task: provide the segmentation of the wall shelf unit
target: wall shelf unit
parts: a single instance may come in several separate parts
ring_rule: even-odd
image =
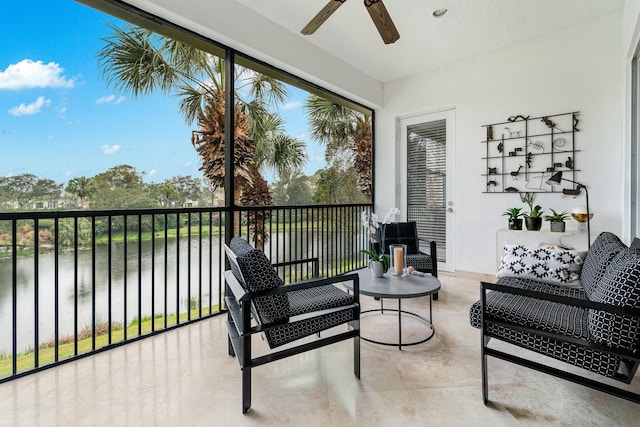
[[[575,172],[580,171],[576,167],[576,155],[580,150],[576,149],[575,139],[579,129],[578,111],[567,113],[537,117],[524,116],[520,115],[509,117],[507,121],[483,125],[486,132],[486,139],[482,141],[486,149],[483,158],[486,166],[483,175],[486,182],[486,193],[521,193],[562,192],[563,188],[575,189],[571,183],[557,187],[552,187],[546,184],[546,180],[556,172],[562,171],[565,179],[574,180]]]

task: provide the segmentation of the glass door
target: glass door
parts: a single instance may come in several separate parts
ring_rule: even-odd
[[[405,190],[407,205],[407,221],[417,221],[419,236],[436,241],[438,254],[439,268],[445,271],[455,270],[454,229],[454,196],[453,173],[446,173],[453,170],[454,122],[454,110],[410,118],[401,120],[402,141],[406,144],[406,186]]]

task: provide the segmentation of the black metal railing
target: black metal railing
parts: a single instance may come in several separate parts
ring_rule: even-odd
[[[232,212],[224,208],[175,208],[130,210],[57,212],[47,211],[0,213],[0,383],[5,381],[77,358],[210,317],[223,312],[224,229],[225,219]],[[292,260],[318,258],[320,276],[332,276],[363,267],[367,261],[360,251],[368,245],[360,220],[362,211],[370,212],[371,205],[341,205],[336,206],[261,207],[237,208],[234,214],[235,230],[229,235],[240,235],[264,251],[273,263],[285,264],[278,269],[287,282],[309,277],[313,272],[307,270],[312,264],[286,264]]]

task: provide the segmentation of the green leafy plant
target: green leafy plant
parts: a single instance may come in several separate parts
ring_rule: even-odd
[[[378,261],[382,263],[383,267],[383,271],[387,271],[388,270],[390,266],[389,262],[390,262],[388,257],[386,255],[382,254],[378,254],[372,251],[363,249],[363,250],[359,251],[369,256],[370,261]]]
[[[543,217],[546,221],[555,222],[561,222],[569,218],[570,214],[565,211],[564,211],[560,213],[557,212],[553,209],[551,209],[552,214],[550,215],[546,215]]]
[[[502,215],[507,216],[512,219],[516,219],[525,215],[522,211],[521,213],[522,208],[517,208],[513,207],[515,208],[510,208],[505,211]]]
[[[362,212],[361,217],[362,225],[368,236],[368,241],[372,243],[372,236],[384,236],[384,227],[393,220],[393,218],[399,214],[399,208],[392,207],[385,215],[380,223],[378,217],[373,211],[369,216],[366,211]],[[379,253],[375,250],[376,246],[374,245],[372,250],[363,249],[359,252],[366,254],[368,256],[370,261],[378,261],[382,263],[385,272],[390,268],[390,262],[388,257],[383,253]],[[381,225],[383,229],[381,234],[378,229]],[[379,245],[383,246],[383,242],[378,242]]]
[[[539,205],[533,205],[533,197],[529,198],[524,197],[526,198],[521,199],[528,205],[529,209],[529,213],[525,213],[525,216],[527,216],[531,218],[537,218],[542,217],[543,212],[541,206]]]

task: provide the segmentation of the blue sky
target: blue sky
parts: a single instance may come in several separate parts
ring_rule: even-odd
[[[198,170],[199,159],[190,141],[193,125],[187,125],[179,113],[176,99],[158,93],[133,100],[109,88],[98,70],[96,52],[104,45],[100,39],[110,35],[107,23],[121,21],[70,0],[3,1],[0,11],[0,154],[0,177],[30,173],[67,185],[69,179],[80,176],[92,176],[119,164],[129,164],[145,174],[145,181],[157,183],[177,175],[203,176]],[[302,105],[308,93],[291,87],[291,96],[280,112],[286,122],[289,135],[306,141],[309,159],[305,173],[311,175],[324,166],[323,149],[307,140],[308,131]]]

